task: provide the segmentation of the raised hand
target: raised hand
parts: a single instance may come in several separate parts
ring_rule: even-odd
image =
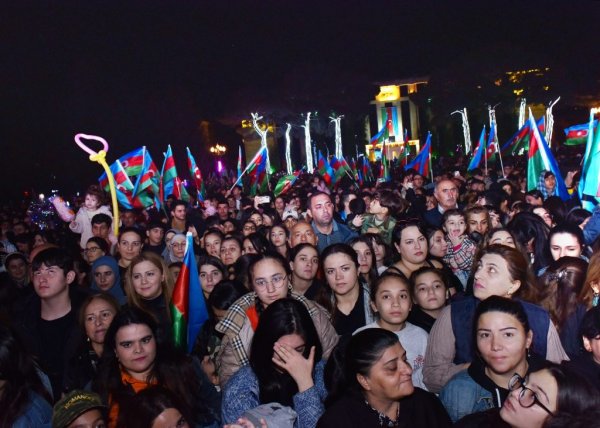
[[[292,348],[286,345],[278,343],[274,343],[274,354],[272,360],[275,364],[275,365],[289,373],[290,375],[298,385],[299,392],[305,391],[314,385],[312,374],[314,365],[315,347],[311,347],[310,353],[307,359],[299,352]]]

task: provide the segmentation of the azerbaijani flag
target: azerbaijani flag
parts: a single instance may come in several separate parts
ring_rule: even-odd
[[[387,154],[387,145],[384,140],[382,151],[379,179],[378,181],[382,181],[386,182],[390,181],[390,174],[388,165]]]
[[[122,156],[118,159],[126,173],[130,177],[139,175],[143,169],[144,161],[144,157],[145,147],[141,147],[130,152]]]
[[[492,161],[494,157],[498,151],[498,146],[495,131],[495,126],[491,126],[487,144],[486,153],[486,157],[488,161]]]
[[[468,166],[467,171],[470,171],[476,168],[478,168],[481,162],[485,148],[485,131],[486,127],[484,125],[476,148],[472,158]]]
[[[383,127],[376,135],[371,138],[370,142],[374,150],[376,145],[382,143],[387,140],[389,140],[389,136],[393,129],[392,116],[392,109],[388,107],[385,111],[385,115]]]
[[[240,144],[239,148],[237,166],[237,174],[238,180],[240,176],[241,177],[243,169],[242,168],[242,148]]]
[[[529,141],[530,129],[529,121],[526,121],[522,127],[503,145],[500,152],[504,155],[517,153],[521,150],[528,150],[529,145]],[[537,126],[540,133],[545,133],[545,116],[542,116],[537,122]]]
[[[118,158],[109,168],[114,178],[116,194],[117,195],[118,203],[125,208],[130,209],[132,208],[131,197],[134,187],[134,186]],[[98,179],[100,185],[106,192],[110,192],[109,181],[105,171]]]
[[[557,195],[564,201],[568,200],[571,196],[568,192],[557,163],[543,136],[537,127],[530,109],[529,114],[529,121],[530,129],[527,174],[527,186],[529,191],[537,188],[539,177],[543,170],[550,171],[555,175]]]
[[[205,189],[203,180],[201,172],[188,146],[186,148],[188,160],[188,166],[190,173],[194,180],[196,186],[198,199],[200,201],[204,201]]]
[[[426,177],[429,173],[429,162],[431,151],[431,134],[429,131],[425,144],[421,150],[412,161],[404,167],[405,170],[414,169],[419,172],[422,176]]]
[[[318,152],[318,161],[317,165],[319,174],[322,176],[327,186],[331,186],[335,181],[335,175],[333,170],[331,166],[327,160],[323,156],[320,150]]]
[[[595,121],[591,112],[590,115],[590,121],[588,125],[588,134],[585,154],[584,157],[581,178],[579,183],[578,192],[584,208],[589,211],[593,211],[594,207],[600,202],[600,133],[597,127],[594,132]]]
[[[179,348],[186,350],[189,354],[192,350],[197,336],[203,324],[209,317],[207,308],[200,282],[193,247],[193,240],[191,232],[187,232],[186,236],[187,242],[185,255],[183,261],[183,265],[176,281],[171,300],[170,308],[172,323],[174,344]]]
[[[583,123],[585,124],[576,125],[569,127],[564,130],[566,137],[564,145],[576,145],[585,144],[587,141],[589,129],[589,123]],[[598,120],[593,120],[593,129],[595,130],[597,127]]]
[[[177,177],[177,173],[174,159],[171,147],[169,144],[167,151],[165,154],[165,158],[162,169],[161,174],[161,199],[164,201],[174,191],[175,177]]]
[[[282,176],[278,181],[273,192],[275,198],[282,194],[288,191],[295,182],[300,174],[301,170],[297,170],[293,174],[287,175]]]
[[[153,193],[158,193],[159,182],[159,174],[158,170],[145,146],[142,148],[143,152],[143,163],[137,179],[133,193],[134,197],[138,195],[150,187]]]
[[[251,166],[248,170],[248,174],[250,175],[250,184],[251,188],[250,195],[255,196],[259,192],[266,192],[268,185],[268,172],[266,167],[267,155],[267,148],[265,146],[259,150],[251,162]]]

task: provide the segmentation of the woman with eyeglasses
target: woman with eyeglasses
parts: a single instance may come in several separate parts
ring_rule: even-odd
[[[112,256],[104,256],[99,258],[92,264],[91,273],[91,284],[90,289],[95,292],[101,292],[109,294],[116,299],[119,305],[124,305],[128,301],[121,286],[122,281],[121,280],[120,272],[117,261]]]
[[[162,258],[154,253],[146,252],[139,255],[133,259],[125,275],[125,289],[128,299],[128,306],[138,308],[146,311],[152,314],[158,321],[161,334],[171,337],[171,323],[169,307],[174,284],[174,280],[166,264]]]
[[[290,268],[286,260],[278,252],[268,252],[257,256],[251,263],[248,270],[248,278],[253,291],[245,295],[231,306],[223,320],[217,324],[216,330],[224,335],[217,359],[220,383],[223,387],[232,375],[240,368],[249,364],[249,357],[250,345],[260,318],[265,309],[275,301],[288,297],[298,300],[308,309],[323,346],[323,353],[326,358],[339,339],[331,323],[325,310],[313,302],[293,292],[290,281]]]
[[[545,360],[530,352],[533,336],[525,311],[519,302],[499,296],[491,296],[478,306],[474,315],[473,330],[473,341],[476,345],[476,351],[478,358],[474,358],[468,369],[453,376],[440,393],[439,397],[454,422],[469,414],[493,408],[500,408],[509,394],[508,385],[515,372],[525,378],[530,372],[538,370],[546,364]]]
[[[495,410],[473,414],[464,418],[454,426],[459,428],[482,427],[540,428],[552,425],[552,419],[559,415],[574,415],[585,414],[597,409],[600,405],[600,396],[595,386],[585,378],[579,375],[563,365],[551,364],[545,368],[531,373],[525,378],[515,373],[508,383],[509,394],[499,412]]]
[[[84,258],[90,265],[94,263],[97,259],[110,253],[110,249],[106,241],[99,237],[92,237],[88,239],[88,240],[83,251]]]
[[[104,345],[106,333],[114,317],[118,312],[120,305],[111,295],[104,293],[99,293],[90,296],[84,301],[79,312],[79,324],[85,335],[85,339],[80,345],[74,357],[69,362],[65,375],[64,382],[64,392],[85,388],[90,383],[97,373],[97,367],[104,350]]]
[[[252,342],[250,352],[250,363],[236,372],[225,386],[222,405],[222,423],[234,423],[248,411],[260,405],[274,402],[294,409],[298,415],[294,426],[298,428],[313,428],[324,410],[323,402],[327,394],[323,379],[323,374],[325,363],[321,360],[322,348],[315,326],[307,309],[302,303],[292,298],[284,298],[277,301],[267,307],[259,320]]]
[[[167,254],[164,260],[169,264],[175,262],[182,262],[184,258],[187,240],[185,234],[177,233],[172,238],[170,242],[167,247]]]

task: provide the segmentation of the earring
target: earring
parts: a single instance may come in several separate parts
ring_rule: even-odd
[[[526,348],[527,354],[527,358],[530,358],[531,356],[530,352],[530,348]]]
[[[592,302],[592,306],[595,307],[600,303],[600,293],[596,292],[594,292]]]

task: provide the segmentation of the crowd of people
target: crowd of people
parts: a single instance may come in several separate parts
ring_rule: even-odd
[[[182,202],[171,195],[160,209],[122,210],[116,220],[99,185],[90,185],[82,198],[72,200],[78,209],[73,221],[38,224],[30,212],[8,205],[0,212],[2,264],[0,276],[0,427],[227,427],[231,428],[424,427],[522,427],[599,426],[600,410],[600,207],[591,212],[582,209],[575,191],[568,202],[557,197],[556,176],[544,171],[535,190],[527,191],[525,169],[507,161],[501,171],[473,169],[466,178],[452,169],[438,172],[432,183],[415,171],[393,171],[392,180],[359,186],[347,177],[329,189],[318,174],[303,174],[284,195],[246,196],[241,186],[211,185],[203,201]],[[188,231],[192,235],[201,286],[209,315],[189,353],[174,346],[170,306],[174,285],[184,262]],[[576,187],[576,177],[569,175],[570,191]]]

